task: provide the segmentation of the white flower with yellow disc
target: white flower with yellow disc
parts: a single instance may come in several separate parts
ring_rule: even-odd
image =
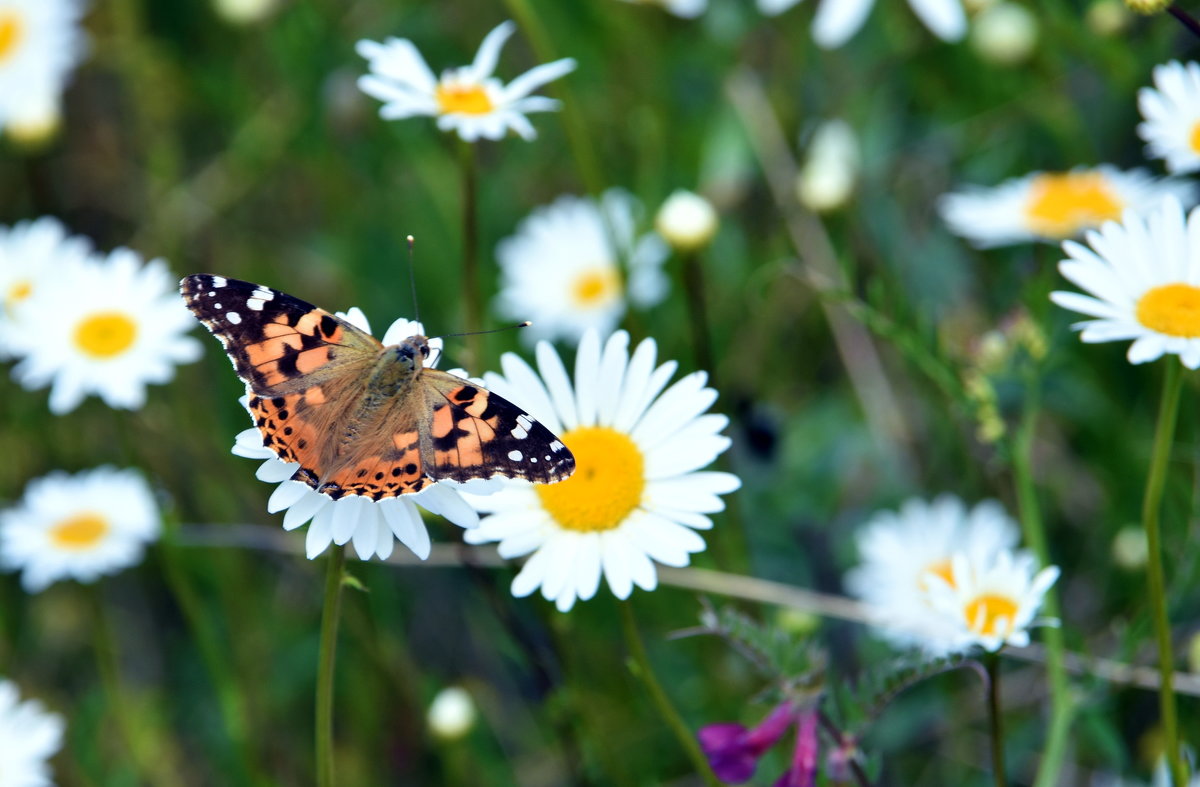
[[[90,242],[80,236],[69,236],[60,222],[52,217],[44,217],[33,221],[22,221],[10,227],[0,227],[0,359],[13,354],[12,338],[21,332],[21,313],[43,278],[56,278],[66,269],[85,260],[90,251]]]
[[[1154,87],[1141,88],[1138,93],[1138,107],[1145,120],[1138,127],[1138,133],[1147,143],[1147,155],[1165,159],[1168,170],[1173,173],[1187,173],[1200,169],[1200,63],[1172,61],[1155,67],[1153,71]]]
[[[58,102],[70,71],[78,60],[82,51],[82,35],[78,24],[83,4],[77,0],[0,0],[0,128],[45,125],[48,108],[56,117]]]

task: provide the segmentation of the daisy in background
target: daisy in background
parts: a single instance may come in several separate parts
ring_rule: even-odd
[[[495,251],[501,272],[500,290],[495,301],[495,309],[506,318],[532,320],[532,325],[521,333],[528,340],[559,338],[576,342],[590,329],[606,334],[615,328],[626,310],[627,301],[643,309],[663,301],[669,284],[662,267],[670,252],[664,240],[655,233],[637,235],[638,202],[626,192],[611,188],[597,201],[585,197],[563,196],[550,205],[539,207],[518,225],[515,234],[500,241]]]
[[[145,546],[158,538],[161,526],[160,513],[149,486],[137,471],[102,467],[71,476],[63,472],[56,472],[30,482],[20,503],[0,514],[0,563],[6,570],[21,570],[22,587],[34,594],[63,578],[91,582],[100,577],[140,563]]]
[[[57,127],[61,96],[70,72],[83,53],[83,37],[79,23],[83,8],[81,0],[0,0],[0,127],[20,137],[36,137]]]
[[[465,502],[460,492],[468,489],[477,494],[487,494],[500,488],[499,481],[476,479],[462,484],[448,479],[439,481],[416,493],[375,501],[359,496],[348,496],[335,500],[292,478],[301,465],[281,461],[274,452],[264,446],[261,432],[254,427],[237,434],[232,452],[243,457],[264,460],[256,474],[260,481],[279,484],[268,500],[268,512],[286,511],[282,526],[289,532],[310,521],[306,537],[306,555],[314,560],[332,544],[341,545],[352,542],[358,557],[364,561],[377,554],[382,560],[390,556],[397,539],[423,560],[431,553],[431,541],[417,506],[440,516],[463,528],[475,528],[480,521],[477,512]],[[425,335],[421,323],[398,318],[381,339],[385,345],[396,344],[413,335]],[[369,322],[361,310],[356,307],[338,315],[370,334]],[[434,368],[441,357],[442,339],[429,339],[430,356],[424,364]],[[451,372],[466,377],[465,372],[456,369]],[[245,407],[248,396],[240,400]]]
[[[874,4],[874,0],[822,0],[817,10],[813,25],[813,37],[817,44],[824,48],[837,48],[847,42],[863,25]],[[966,19],[961,0],[909,0],[909,5],[930,31],[943,40],[953,42],[962,39],[966,31]],[[758,0],[758,8],[762,14],[777,15],[797,4],[801,0]]]
[[[545,486],[505,480],[503,490],[485,499],[468,495],[467,500],[486,516],[464,538],[472,544],[499,542],[499,552],[505,559],[531,555],[511,584],[513,596],[524,597],[538,589],[562,611],[594,596],[603,576],[615,597],[627,599],[635,585],[650,591],[658,585],[654,562],[676,567],[688,565],[691,554],[704,550],[705,542],[696,531],[713,527],[708,515],[725,509],[720,495],[738,490],[742,482],[730,473],[702,470],[727,449],[731,441],[720,433],[728,424],[727,416],[705,413],[718,397],[703,372],[695,372],[666,387],[677,366],[673,360],[656,366],[656,343],[647,338],[629,354],[629,335],[620,330],[602,344],[596,331],[587,331],[578,347],[573,384],[557,352],[546,341],[537,344],[538,373],[514,353],[502,356],[503,375],[488,373],[484,378],[486,386],[524,408],[571,447],[578,467],[569,479]]]
[[[1118,219],[1127,210],[1143,213],[1155,208],[1168,195],[1190,205],[1196,201],[1195,184],[1169,179],[1155,179],[1143,170],[1120,171],[1106,164],[1090,169],[1080,168],[1065,172],[1038,172],[1007,181],[995,187],[968,187],[959,192],[944,195],[939,202],[939,209],[950,230],[982,248],[1033,241],[1057,242],[1074,237],[1107,221]]]
[[[13,337],[21,331],[21,313],[42,278],[57,278],[63,270],[82,263],[90,254],[90,241],[79,236],[70,236],[58,220],[51,217],[44,217],[36,220],[19,222],[11,227],[0,227],[0,359],[12,355]]]
[[[1200,247],[1200,208],[1186,216],[1182,205],[1172,197],[1146,217],[1127,210],[1121,223],[1107,222],[1100,230],[1087,233],[1087,246],[1069,241],[1062,245],[1069,258],[1058,263],[1061,274],[1089,294],[1064,291],[1051,292],[1050,298],[1058,305],[1092,318],[1076,324],[1083,343],[1134,340],[1128,351],[1128,360],[1136,364],[1155,360],[1165,354],[1176,354],[1188,369],[1200,368],[1200,259],[1195,250]]]
[[[370,74],[360,77],[358,84],[362,91],[384,102],[379,115],[389,120],[420,116],[436,117],[438,128],[444,131],[455,130],[464,141],[473,142],[480,138],[501,139],[511,129],[526,140],[535,139],[536,131],[526,117],[528,113],[556,110],[560,103],[550,98],[530,95],[533,91],[573,70],[576,64],[569,58],[537,66],[505,85],[493,75],[502,46],[517,28],[513,22],[507,21],[494,28],[484,39],[471,66],[446,69],[438,79],[409,39],[388,38],[383,44],[368,40],[358,41],[357,53],[367,59]]]
[[[1147,143],[1147,156],[1164,159],[1169,172],[1176,174],[1192,172],[1200,169],[1200,64],[1193,62],[1182,64],[1175,60],[1165,64],[1156,66],[1153,71],[1154,87],[1141,88],[1138,93],[1138,106],[1145,121],[1138,126],[1138,133]]]
[[[122,247],[105,256],[71,260],[42,279],[20,308],[20,330],[9,337],[9,350],[22,358],[13,370],[13,377],[30,390],[52,385],[49,404],[52,413],[61,414],[74,410],[89,393],[99,395],[111,408],[138,409],[145,405],[145,385],[166,383],[174,374],[174,365],[196,360],[202,352],[197,339],[183,335],[194,327],[195,321],[177,297],[174,281],[162,259],[144,263],[137,253]]]
[[[65,725],[62,716],[47,711],[39,701],[33,699],[21,701],[17,688],[11,681],[0,679],[0,776],[0,783],[6,787],[51,787],[54,783],[48,760],[61,748]]]
[[[700,16],[707,10],[709,0],[623,0],[629,3],[645,5],[659,5],[666,11],[681,18],[696,18]]]

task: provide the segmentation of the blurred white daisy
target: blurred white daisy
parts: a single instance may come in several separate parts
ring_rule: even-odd
[[[379,112],[384,119],[401,119],[416,116],[436,116],[438,128],[444,131],[455,130],[464,141],[473,142],[480,138],[501,139],[511,129],[528,141],[537,135],[525,114],[556,110],[560,103],[550,98],[530,95],[533,91],[573,70],[576,62],[568,58],[537,66],[505,85],[493,75],[502,46],[516,29],[514,22],[506,21],[495,28],[484,38],[472,65],[445,70],[437,79],[411,40],[391,38],[382,43],[366,40],[359,41],[356,50],[367,60],[371,74],[361,76],[358,83],[361,90],[385,103]]]
[[[79,23],[84,4],[78,0],[0,0],[0,128],[43,123],[47,107],[56,109],[70,71],[78,61],[83,51],[83,39]]]
[[[352,542],[359,559],[366,560],[377,554],[382,559],[390,557],[396,538],[421,559],[427,558],[431,549],[430,539],[417,505],[464,528],[475,528],[480,520],[476,511],[462,499],[460,492],[466,489],[484,495],[501,488],[495,479],[473,480],[463,484],[447,479],[430,485],[416,493],[375,501],[359,496],[346,496],[336,501],[301,482],[290,480],[301,465],[281,461],[274,452],[264,446],[261,432],[255,427],[237,434],[232,453],[244,457],[264,460],[256,474],[260,481],[279,484],[268,500],[268,512],[275,513],[286,510],[282,526],[289,531],[311,521],[306,536],[306,553],[309,559],[315,559],[332,544],[341,545]],[[420,323],[398,318],[381,339],[385,345],[396,344],[411,336],[425,333]],[[355,307],[339,316],[370,334],[369,322],[361,310]],[[429,339],[431,353],[425,365],[435,367],[441,356],[442,339]],[[456,374],[466,377],[462,370],[452,370]],[[245,407],[248,396],[240,400]]]
[[[42,277],[57,278],[65,268],[84,262],[90,252],[90,243],[82,237],[68,235],[61,223],[53,217],[45,217],[32,221],[22,221],[10,227],[0,227],[0,359],[12,354],[12,338],[21,328],[20,314]]]
[[[1087,233],[1087,246],[1069,241],[1062,245],[1069,258],[1058,263],[1063,276],[1090,294],[1056,291],[1049,296],[1057,305],[1093,317],[1075,325],[1085,343],[1133,340],[1128,352],[1129,361],[1136,364],[1155,360],[1165,354],[1176,354],[1188,369],[1200,368],[1200,258],[1195,251],[1200,247],[1200,209],[1193,210],[1186,218],[1181,203],[1171,198],[1146,217],[1127,211],[1121,223],[1107,222],[1100,230]]]
[[[1138,106],[1145,121],[1138,126],[1138,133],[1147,143],[1146,155],[1166,160],[1167,170],[1175,174],[1191,172],[1200,169],[1200,64],[1193,62],[1182,64],[1175,60],[1155,67],[1153,71],[1154,87],[1141,88],[1138,93]]]
[[[625,312],[627,301],[642,309],[659,303],[667,294],[668,282],[662,267],[670,252],[664,240],[657,233],[637,234],[638,202],[626,192],[612,188],[596,200],[564,195],[548,206],[538,207],[518,225],[515,234],[500,241],[495,252],[501,269],[500,291],[495,302],[496,310],[507,318],[532,321],[532,325],[521,333],[527,341],[557,338],[575,342],[590,328],[606,335],[614,329]]]
[[[562,612],[595,594],[603,576],[616,597],[627,599],[634,585],[652,591],[658,582],[653,562],[684,567],[706,544],[697,531],[713,527],[708,515],[725,509],[720,495],[739,489],[741,481],[730,473],[700,470],[713,462],[731,443],[721,432],[729,422],[725,416],[705,413],[718,397],[702,371],[687,375],[663,391],[677,367],[673,360],[656,366],[656,344],[648,338],[628,354],[629,334],[618,330],[602,345],[595,331],[587,331],[578,348],[573,385],[554,347],[543,341],[536,346],[539,374],[514,353],[502,356],[503,376],[489,372],[484,378],[489,388],[526,409],[569,446],[576,459],[576,472],[567,480],[543,486],[508,480],[503,490],[488,498],[466,497],[484,516],[478,528],[464,534],[469,543],[499,542],[499,553],[507,559],[532,554],[512,583],[512,594],[522,598],[537,589]]]
[[[813,134],[804,163],[797,176],[795,187],[797,196],[803,205],[816,212],[829,212],[846,204],[853,194],[861,168],[860,142],[852,126],[840,119],[822,121]]]
[[[931,652],[945,652],[956,640],[955,623],[934,611],[929,598],[930,576],[936,576],[948,583],[954,583],[952,565],[955,554],[968,555],[973,562],[982,563],[1015,547],[1019,537],[1018,527],[997,502],[985,501],[968,510],[960,499],[951,495],[942,495],[930,503],[914,498],[903,503],[898,512],[884,511],[875,513],[856,538],[861,564],[847,573],[846,584],[849,590],[867,604],[883,636],[902,646],[920,646]]]
[[[1119,219],[1126,210],[1145,212],[1156,207],[1166,196],[1173,196],[1188,205],[1196,203],[1195,184],[1171,179],[1155,179],[1143,170],[1120,171],[1106,164],[1090,169],[1076,169],[1066,172],[1038,172],[1007,181],[995,187],[967,187],[960,192],[943,195],[938,207],[949,228],[979,248],[1035,241],[1058,242],[1078,235],[1107,221]]]
[[[17,688],[11,681],[0,679],[0,784],[4,787],[51,787],[54,783],[49,760],[62,746],[65,724],[61,716],[46,710],[41,702],[32,699],[21,701]]]
[[[72,476],[62,472],[56,472],[30,482],[20,503],[0,514],[0,563],[5,569],[22,571],[22,585],[29,592],[38,592],[60,579],[71,578],[88,583],[103,575],[113,573],[140,562],[146,544],[158,538],[161,525],[159,511],[150,488],[137,471],[102,467]]]
[[[861,28],[873,6],[875,0],[823,0],[818,7],[813,25],[813,37],[817,44],[824,48],[836,48],[847,42]],[[964,36],[967,27],[966,19],[961,0],[908,0],[910,6],[929,30],[944,41],[958,41]],[[797,4],[801,0],[758,0],[758,8],[763,14],[774,15],[779,14]]]
[[[196,323],[177,295],[175,282],[161,259],[143,264],[139,254],[121,247],[106,256],[73,261],[41,280],[20,309],[21,329],[9,338],[10,351],[23,358],[13,369],[13,376],[29,390],[52,384],[49,407],[57,415],[73,410],[89,393],[99,395],[109,406],[136,410],[145,404],[145,385],[166,383],[173,377],[175,365],[196,360],[202,352],[198,340],[185,335]]]
[[[696,18],[700,16],[707,10],[709,0],[623,0],[629,3],[645,5],[659,5],[666,11],[681,18]]]

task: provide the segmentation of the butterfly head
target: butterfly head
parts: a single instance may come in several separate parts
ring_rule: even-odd
[[[430,354],[430,350],[427,337],[420,335],[413,335],[398,344],[387,348],[387,351],[391,352],[396,360],[406,371],[415,372],[423,367]]]

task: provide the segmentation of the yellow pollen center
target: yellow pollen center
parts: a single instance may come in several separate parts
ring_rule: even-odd
[[[619,295],[621,285],[620,278],[616,268],[609,266],[590,269],[577,276],[572,286],[575,303],[581,307],[592,307],[600,303],[611,300]]]
[[[579,427],[562,435],[562,441],[571,449],[576,461],[576,471],[565,481],[535,487],[543,507],[562,528],[583,532],[598,532],[617,528],[641,502],[645,484],[642,453],[629,436],[607,427]]]
[[[76,345],[84,354],[100,359],[108,359],[125,352],[133,344],[137,334],[137,324],[129,316],[120,312],[113,311],[95,313],[82,320],[76,327],[74,337]]]
[[[985,594],[972,599],[965,608],[966,618],[968,625],[974,633],[984,636],[992,636],[1005,637],[1011,633],[1018,608],[1016,603],[1009,597]],[[1003,620],[1003,630],[997,630],[1001,622]]]
[[[443,114],[487,115],[495,111],[495,106],[481,85],[449,85],[439,84],[436,90],[436,99]]]
[[[1200,122],[1197,122],[1193,127],[1189,141],[1190,147],[1193,152],[1200,153]]]
[[[1137,302],[1136,313],[1138,321],[1146,328],[1170,336],[1193,338],[1200,337],[1200,288],[1186,284],[1177,283],[1154,288],[1146,292]]]
[[[953,580],[952,564],[949,558],[937,561],[926,566],[922,573],[919,583],[920,589],[924,591],[928,589],[928,584],[924,578],[925,574],[933,574],[941,578],[953,588],[955,584]]]
[[[10,308],[14,305],[28,298],[32,293],[33,289],[32,282],[26,279],[20,279],[12,283],[9,288],[5,298],[5,304]]]
[[[14,55],[18,49],[23,35],[23,21],[19,14],[10,10],[2,10],[0,14],[0,64]]]
[[[69,517],[54,525],[50,531],[50,539],[55,546],[68,550],[84,550],[94,548],[110,530],[109,522],[101,515],[91,512],[84,512]]]
[[[1107,220],[1119,218],[1123,206],[1121,201],[1114,193],[1109,183],[1102,174],[1090,172],[1044,174],[1036,177],[1032,184],[1030,201],[1026,209],[1028,220],[1034,232],[1047,237],[1062,239],[1072,237],[1084,229],[1097,226]]]

